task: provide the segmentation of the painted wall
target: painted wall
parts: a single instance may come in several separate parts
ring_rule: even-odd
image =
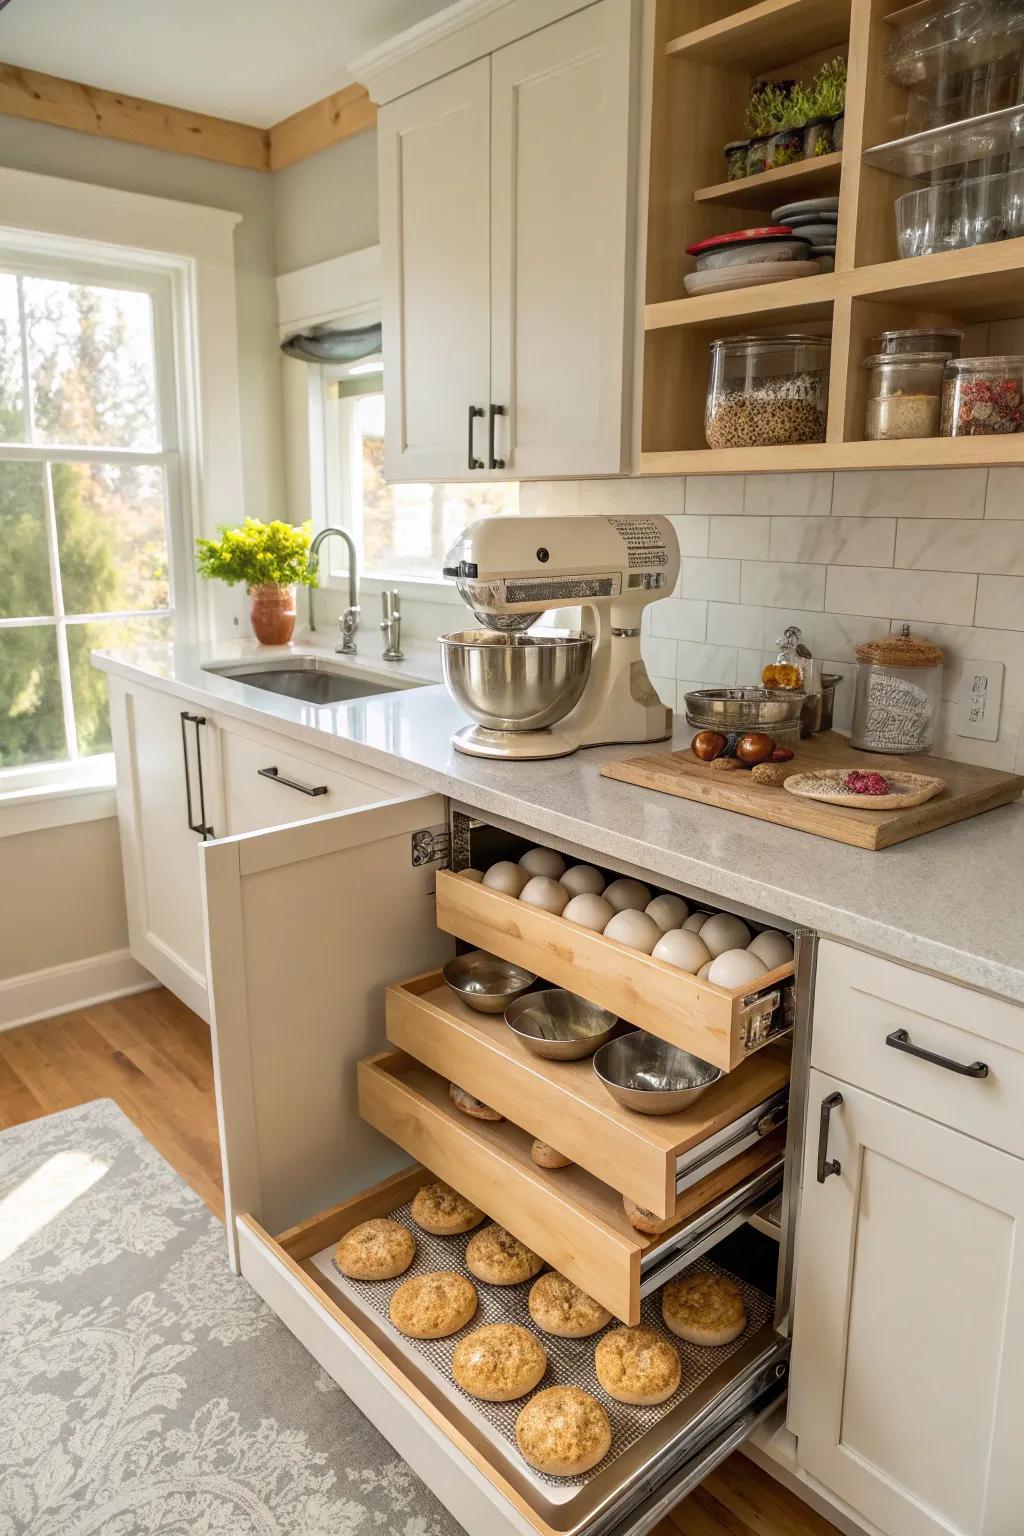
[[[274,174],[273,179],[276,272],[291,272],[378,242],[377,141],[375,132],[365,132]]]
[[[85,135],[0,115],[0,165],[234,211],[243,215],[236,232],[236,288],[241,388],[240,400],[244,479],[237,504],[223,508],[224,521],[235,520],[247,512],[259,518],[281,516],[284,500],[282,409],[276,326],[274,188],[271,176]],[[24,834],[0,841],[5,890],[18,892],[17,903],[7,903],[0,931],[0,980],[122,949],[128,944],[116,819],[109,819]]]

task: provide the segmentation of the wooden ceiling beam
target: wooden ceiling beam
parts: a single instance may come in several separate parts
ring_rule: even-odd
[[[112,139],[263,172],[281,169],[376,125],[376,108],[362,85],[352,84],[313,104],[267,130],[67,80],[0,62],[0,113]]]
[[[375,127],[377,110],[363,85],[351,84],[274,125],[270,131],[270,170],[276,171],[319,152],[338,142]]]

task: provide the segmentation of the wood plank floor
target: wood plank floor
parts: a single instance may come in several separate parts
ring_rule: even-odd
[[[222,1220],[223,1204],[210,1041],[207,1025],[163,988],[0,1033],[0,1129],[99,1098],[111,1098]],[[839,1536],[835,1527],[815,1514],[741,1454],[735,1454],[653,1532],[651,1536]]]

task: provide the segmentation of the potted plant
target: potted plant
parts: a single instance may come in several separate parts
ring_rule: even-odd
[[[216,539],[197,539],[197,570],[203,578],[222,581],[229,585],[245,583],[251,598],[251,621],[256,640],[265,645],[283,645],[289,642],[296,626],[295,589],[297,584],[316,585],[316,573],[309,568],[310,524],[294,525],[277,520],[266,524],[248,516],[239,528],[220,527]]]
[[[775,107],[775,87],[768,81],[757,81],[752,88],[747,110],[747,125],[750,135],[747,157],[746,175],[757,175],[767,169],[770,137],[773,130],[773,114]]]
[[[807,159],[842,149],[847,71],[846,60],[841,56],[837,56],[821,66],[809,89],[810,111],[804,138],[804,154]]]
[[[787,90],[780,87],[773,88],[772,113],[773,132],[769,147],[768,166],[774,168],[794,163],[803,158],[803,131],[806,120],[806,114],[804,109],[805,95],[795,84]]]

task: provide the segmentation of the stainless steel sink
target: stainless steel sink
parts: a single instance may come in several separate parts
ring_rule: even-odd
[[[298,656],[272,660],[207,666],[204,670],[256,688],[318,706],[329,705],[391,692],[411,685],[407,682],[379,683],[362,677],[341,665],[324,658],[312,656]]]

